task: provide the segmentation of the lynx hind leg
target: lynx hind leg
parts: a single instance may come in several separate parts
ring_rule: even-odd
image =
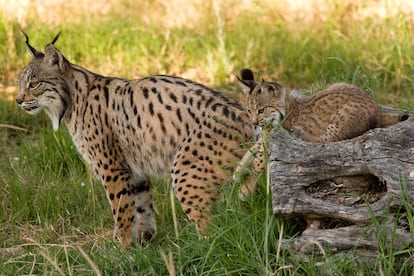
[[[210,214],[219,195],[219,188],[225,182],[228,177],[223,169],[224,164],[220,160],[216,161],[208,152],[199,147],[195,150],[193,146],[185,147],[183,152],[177,154],[171,173],[175,194],[188,218],[195,223],[198,231],[202,234],[206,234],[209,228]]]
[[[218,195],[218,188],[208,184],[202,179],[192,178],[198,173],[191,169],[181,169],[178,174],[172,174],[172,178],[175,194],[180,203],[183,210],[189,219],[194,222],[197,229],[201,234],[206,234],[209,227],[210,215],[214,203]]]
[[[233,180],[239,183],[243,182],[243,183],[240,188],[239,196],[240,200],[245,201],[256,191],[257,185],[257,175],[265,171],[265,159],[262,138],[257,143],[250,148],[243,157],[236,169],[233,175]],[[251,170],[244,182],[242,180],[243,171],[250,168]]]

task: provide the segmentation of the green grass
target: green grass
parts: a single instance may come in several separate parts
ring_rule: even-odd
[[[385,249],[373,260],[362,260],[352,252],[344,257],[333,256],[327,251],[327,257],[309,256],[307,262],[291,250],[279,248],[279,235],[294,237],[300,227],[297,222],[283,220],[272,215],[270,196],[266,192],[265,179],[261,178],[259,192],[247,202],[238,201],[238,187],[223,187],[225,198],[218,203],[210,238],[200,238],[192,224],[188,222],[175,199],[171,202],[171,192],[168,179],[155,179],[154,196],[158,212],[157,221],[159,232],[155,239],[141,247],[123,250],[112,239],[113,219],[101,184],[93,178],[79,157],[65,128],[54,133],[45,115],[30,117],[9,100],[10,94],[5,93],[0,102],[0,123],[23,128],[28,131],[0,126],[0,271],[4,274],[41,274],[94,275],[98,269],[105,275],[139,273],[143,275],[165,275],[173,270],[180,275],[319,275],[323,274],[354,275],[360,273],[371,275],[407,275],[412,269],[413,250],[391,251]],[[108,14],[62,16],[57,24],[47,23],[34,13],[29,16],[23,27],[30,37],[32,45],[41,50],[60,30],[62,34],[56,45],[69,60],[98,73],[129,78],[161,73],[181,75],[223,90],[236,98],[240,97],[235,78],[241,68],[249,67],[266,79],[280,79],[286,86],[312,92],[336,81],[347,81],[363,87],[382,104],[414,110],[413,43],[411,35],[414,25],[410,16],[402,13],[385,19],[372,17],[361,20],[353,20],[348,10],[362,8],[355,1],[341,1],[326,11],[324,21],[303,22],[290,19],[286,11],[257,3],[254,7],[244,10],[233,4],[214,5],[214,1],[201,4],[198,9],[206,14],[200,17],[190,13],[185,24],[168,25],[168,19],[173,15],[162,16],[168,9],[142,1],[139,7],[131,1],[120,1]],[[15,86],[17,74],[29,60],[18,21],[8,19],[0,12],[0,84],[0,90]],[[407,199],[403,199],[411,230],[414,226],[413,209]],[[174,209],[176,213],[178,229],[174,228]]]

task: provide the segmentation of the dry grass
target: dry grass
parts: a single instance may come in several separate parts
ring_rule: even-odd
[[[370,0],[366,1],[350,0],[339,1],[335,0],[289,0],[285,1],[269,0],[235,0],[225,1],[213,0],[209,1],[197,0],[166,0],[144,1],[121,0],[113,1],[86,0],[82,1],[68,0],[52,0],[48,1],[38,0],[18,0],[14,1],[0,0],[0,7],[9,20],[16,20],[24,27],[35,18],[39,22],[57,26],[64,23],[86,23],[90,20],[104,17],[113,12],[124,17],[139,17],[145,22],[162,26],[167,28],[188,27],[200,27],[200,23],[204,22],[202,18],[209,14],[215,5],[220,6],[220,10],[225,21],[231,21],[247,11],[259,11],[263,16],[263,22],[268,23],[268,16],[275,15],[283,17],[287,23],[297,26],[306,23],[319,23],[327,20],[326,15],[340,6],[343,13],[336,16],[341,17],[345,16],[348,21],[362,21],[368,18],[383,19],[396,16],[402,12],[410,17],[414,17],[414,1],[404,0]]]

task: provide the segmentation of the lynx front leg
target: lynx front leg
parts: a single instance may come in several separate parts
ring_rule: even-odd
[[[133,206],[134,219],[134,225],[132,231],[132,236],[137,239],[138,244],[141,244],[142,240],[149,240],[156,234],[156,230],[155,215],[152,197],[150,181],[149,179],[140,182],[136,181],[132,182],[129,190],[128,195],[131,194],[131,202]]]
[[[104,184],[111,207],[115,222],[115,235],[123,246],[131,246],[135,238],[139,245],[143,239],[149,239],[156,233],[156,229],[153,204],[149,180],[140,181],[133,178],[130,173],[126,173],[121,170],[106,170],[112,172],[112,174],[106,174],[104,178]]]

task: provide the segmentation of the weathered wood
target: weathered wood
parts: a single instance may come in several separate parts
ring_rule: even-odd
[[[286,130],[280,129],[274,131],[270,138],[270,175],[273,200],[273,211],[275,215],[286,217],[298,217],[307,220],[307,226],[304,232],[293,241],[293,247],[298,250],[313,241],[328,246],[336,252],[353,248],[362,248],[366,250],[378,250],[379,231],[372,231],[373,221],[386,235],[387,239],[392,237],[396,240],[391,244],[395,248],[403,248],[414,241],[414,237],[402,215],[408,204],[414,206],[414,117],[387,128],[371,130],[356,138],[333,143],[317,144],[308,143],[291,136]]]

